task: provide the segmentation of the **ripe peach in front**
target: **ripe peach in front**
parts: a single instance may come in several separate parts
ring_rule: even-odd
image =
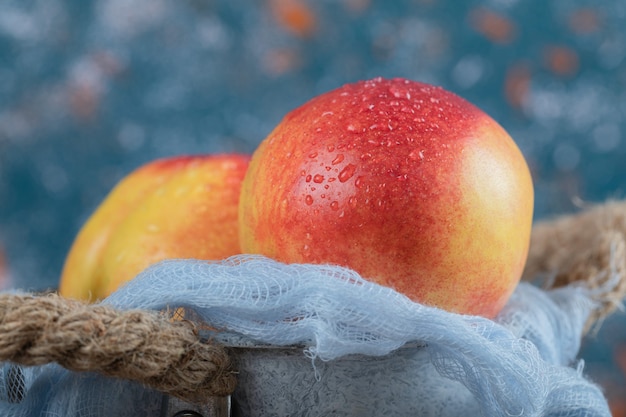
[[[526,161],[514,142],[501,126],[471,103],[441,88],[402,79],[376,79],[347,85],[317,97],[289,113],[261,144],[254,154],[242,187],[239,215],[242,252],[259,253],[284,262],[329,263],[350,267],[367,279],[393,288],[420,302],[456,312],[493,317],[503,306],[519,281],[527,255],[533,211],[533,185]]]
[[[173,157],[151,162],[131,173],[117,185],[88,220],[79,233],[67,257],[60,284],[60,293],[64,296],[94,301],[105,297],[148,266],[160,260],[171,258],[220,259],[240,253],[237,212],[241,185],[249,160],[248,156],[229,154]]]

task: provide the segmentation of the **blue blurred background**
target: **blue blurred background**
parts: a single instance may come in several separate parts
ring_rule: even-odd
[[[352,81],[376,77],[404,77],[440,85],[475,103],[503,125],[515,139],[532,168],[536,189],[536,219],[572,211],[582,203],[623,197],[626,184],[626,2],[615,0],[485,0],[481,1],[425,0],[3,0],[0,4],[0,283],[29,290],[55,288],[65,256],[78,229],[113,185],[132,169],[157,157],[194,153],[251,152],[285,113],[318,94]],[[586,372],[605,387],[615,416],[625,416],[626,318],[620,312],[605,322],[601,330],[586,341],[581,356],[587,363]],[[8,273],[2,278],[2,263]]]

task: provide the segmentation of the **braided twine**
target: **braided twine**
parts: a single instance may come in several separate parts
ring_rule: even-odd
[[[200,341],[194,323],[184,320],[173,320],[165,314],[143,311],[119,311],[107,306],[89,304],[63,298],[54,294],[41,296],[29,295],[0,294],[0,360],[28,366],[55,362],[72,371],[91,371],[118,378],[132,380],[190,402],[201,402],[209,396],[224,396],[233,392],[236,383],[229,356],[223,347]],[[603,318],[620,306],[626,292],[626,202],[608,202],[587,209],[580,213],[536,223],[533,229],[528,261],[523,279],[532,280],[541,275],[548,276],[546,287],[550,288],[579,283],[591,288],[598,306],[590,320],[589,325]]]
[[[231,394],[235,386],[235,377],[230,368],[230,359],[223,347],[213,344],[200,342],[193,323],[183,320],[172,320],[163,314],[147,311],[120,311],[107,306],[90,304],[63,298],[55,294],[41,296],[2,294],[0,298],[0,361],[7,361],[27,366],[38,365],[55,362],[72,371],[91,371],[118,378],[136,381],[165,393],[190,402],[199,403],[211,396],[223,396]]]
[[[622,306],[622,301],[626,295],[626,201],[608,201],[607,202],[587,207],[581,213],[566,215],[536,223],[532,230],[529,254],[523,278],[527,280],[534,280],[541,276],[545,277],[544,286],[548,289],[579,283],[591,289],[591,293],[598,306],[592,313],[587,323],[587,331],[595,323],[600,321]]]

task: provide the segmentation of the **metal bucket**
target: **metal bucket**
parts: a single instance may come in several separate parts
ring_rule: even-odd
[[[353,355],[330,361],[314,360],[306,356],[302,347],[262,347],[234,347],[231,351],[238,373],[238,382],[236,390],[231,399],[232,415],[236,417],[304,416],[308,417],[327,416],[436,416],[440,415],[453,416],[479,415],[481,411],[471,393],[459,382],[442,377],[431,363],[427,349],[419,346],[405,346],[388,355],[380,357]]]

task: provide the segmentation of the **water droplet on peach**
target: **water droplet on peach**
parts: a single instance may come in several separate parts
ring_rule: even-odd
[[[312,179],[312,174],[311,176],[310,174],[306,176],[305,180],[307,183],[311,181]]]
[[[313,203],[313,197],[310,195],[306,195],[305,199],[305,203],[308,205],[312,205]]]
[[[333,211],[337,211],[339,208],[339,203],[336,201],[332,201],[334,202],[331,202],[330,206]]]
[[[308,155],[310,159],[311,158],[315,158],[319,155],[318,154],[317,152],[313,152]]]
[[[423,160],[424,158],[424,152],[421,150],[416,150],[418,149],[414,150],[408,155],[411,160]]]
[[[354,174],[356,170],[356,166],[352,164],[347,164],[339,174],[338,179],[339,177],[339,181],[343,183],[349,180]]]
[[[393,85],[389,87],[389,92],[396,98],[404,98],[408,99],[412,98],[410,93],[407,89],[400,86],[394,85]]]
[[[334,165],[341,163],[345,158],[343,154],[337,154],[336,156],[331,163]]]
[[[324,181],[324,176],[319,174],[316,174],[313,178],[313,182],[316,183],[320,184],[321,183]]]
[[[355,185],[357,188],[361,188],[363,185],[363,178],[362,176],[358,176],[355,181]]]
[[[372,111],[375,107],[375,105],[371,103],[365,102],[363,102],[360,110],[362,112],[368,111]]]

